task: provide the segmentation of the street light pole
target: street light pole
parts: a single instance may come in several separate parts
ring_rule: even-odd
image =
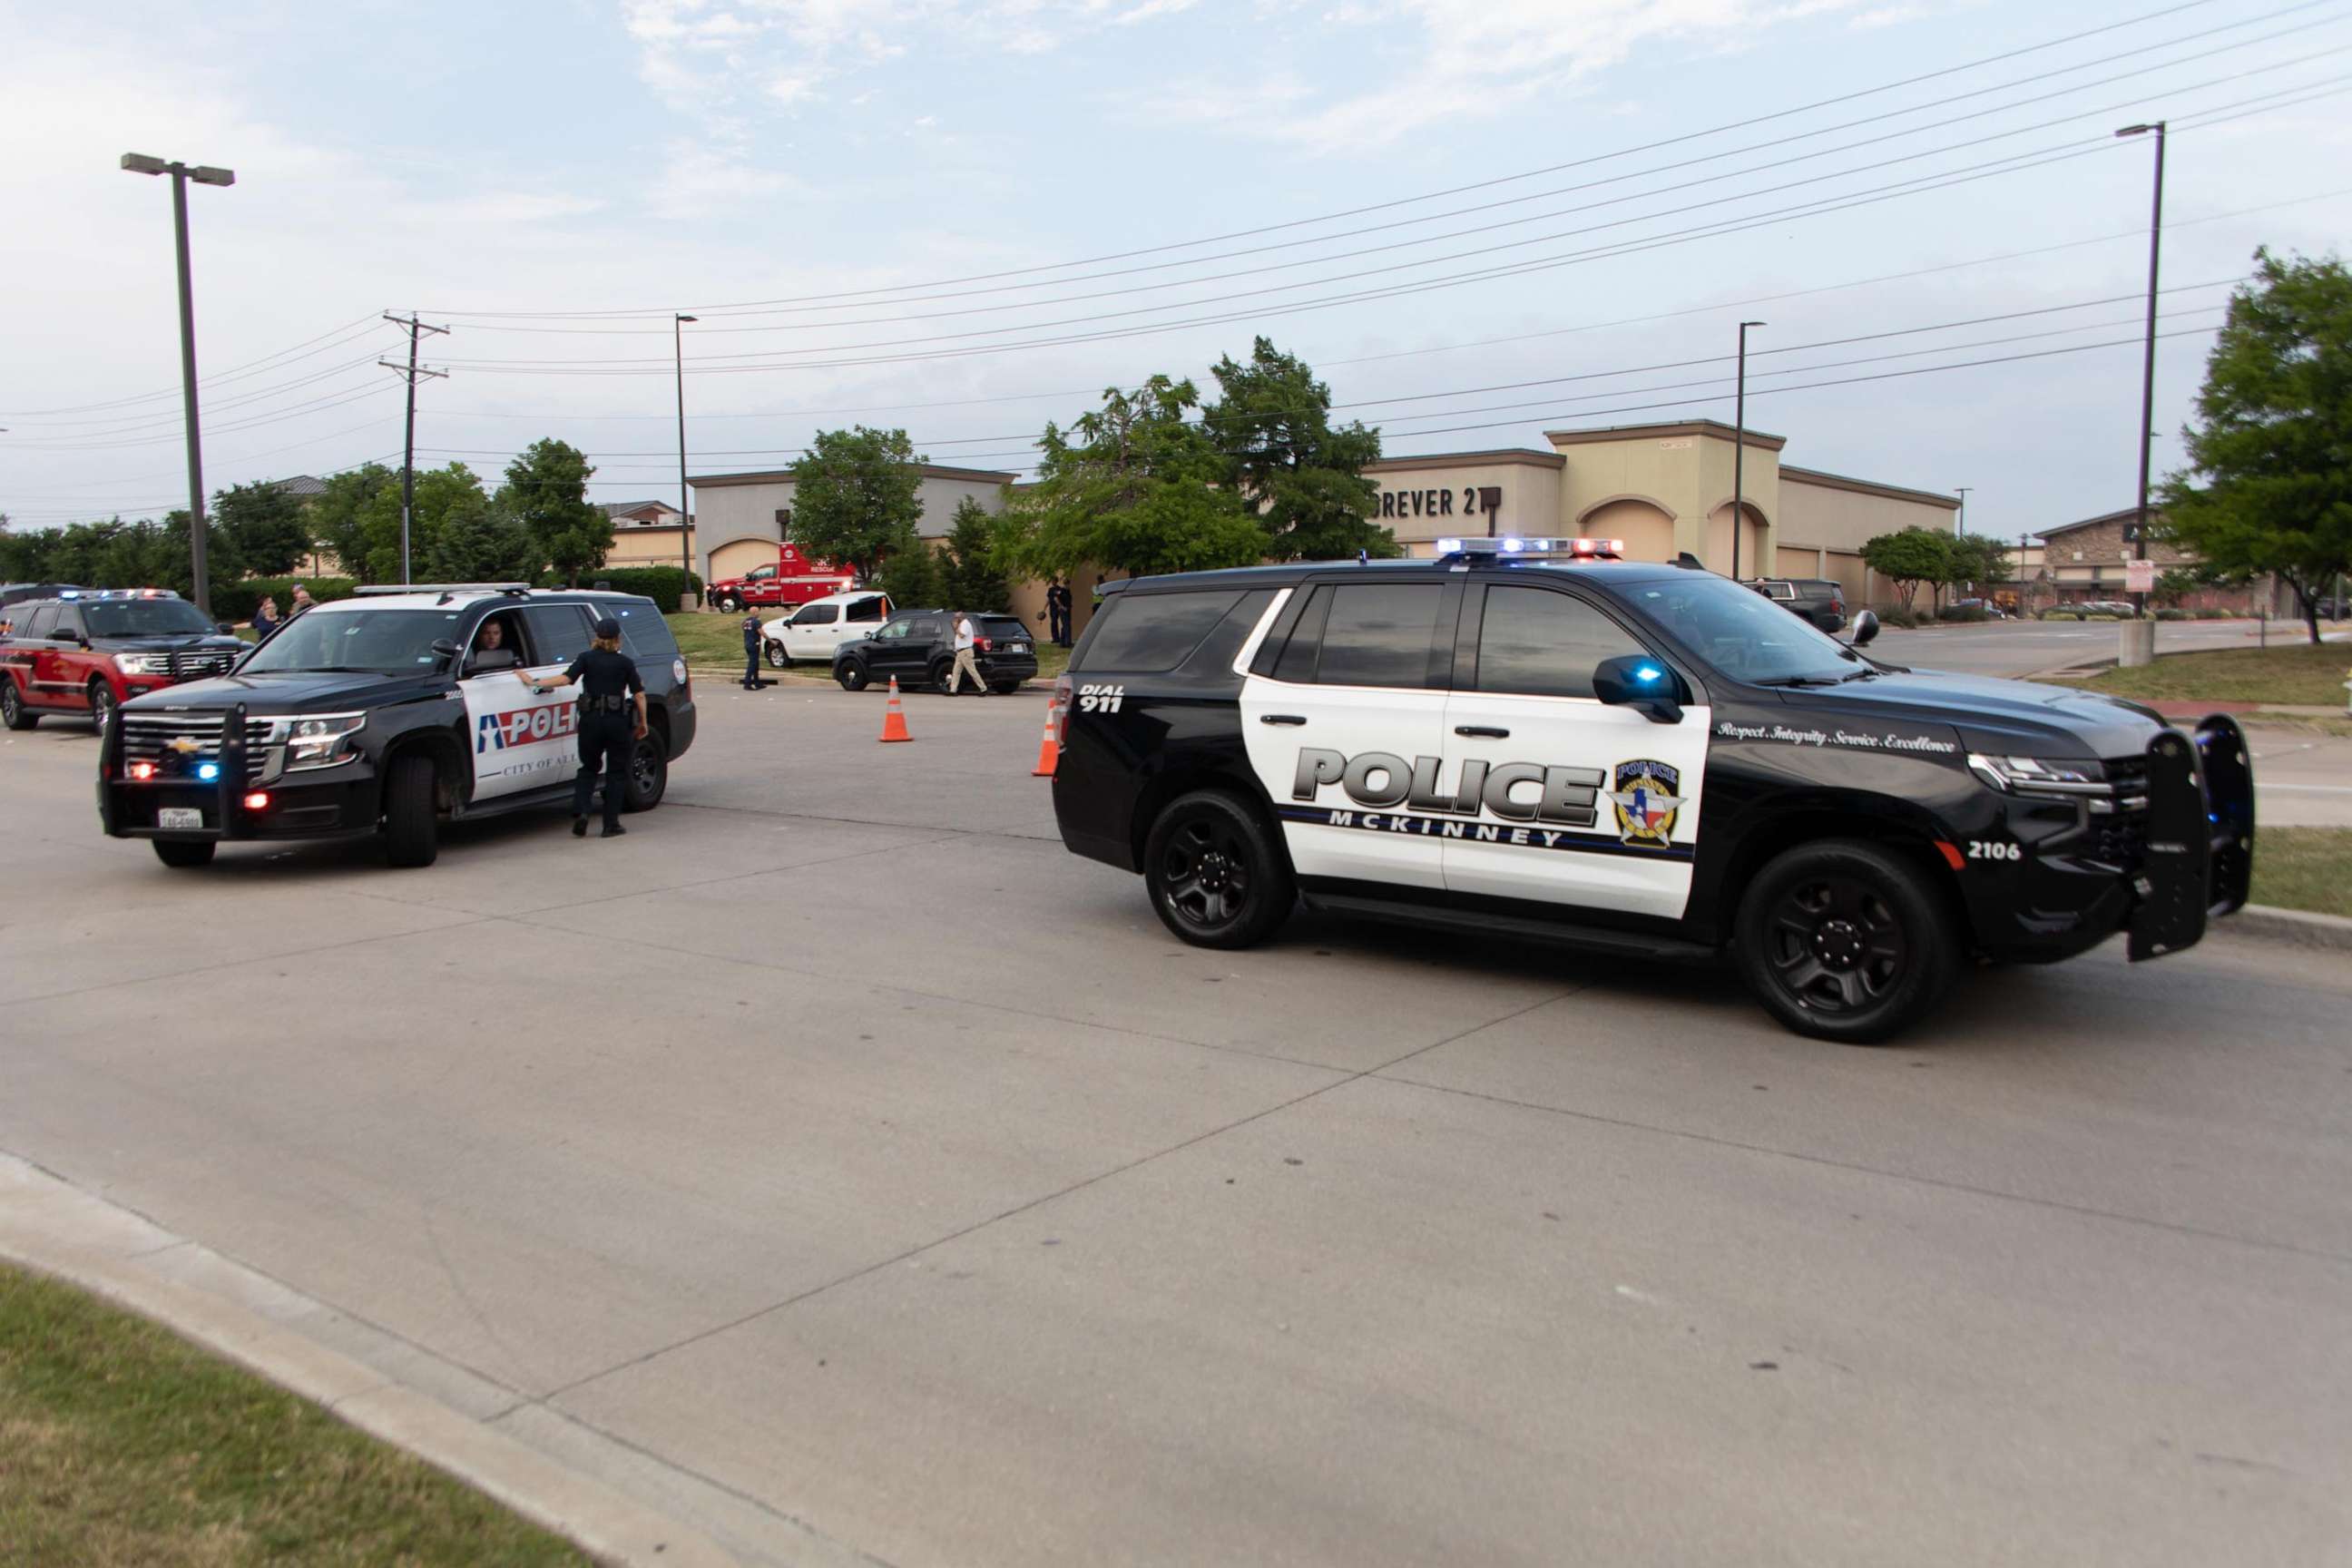
[[[682,346],[682,325],[698,321],[695,316],[681,313],[674,315],[674,350],[676,367],[680,501],[681,554],[682,564],[690,581],[693,574],[693,561],[687,469],[686,431],[683,389]]]
[[[186,181],[225,187],[234,184],[234,173],[226,169],[166,161],[142,154],[125,153],[119,160],[122,170],[152,175],[170,174],[173,185],[185,434],[190,497],[189,504],[192,598],[201,612],[210,615],[194,326],[191,268],[185,190]]]
[[[2139,428],[2139,456],[2135,559],[2147,560],[2153,432],[2153,403],[2167,122],[2160,121],[2123,127],[2115,133],[2119,139],[2154,133],[2155,145],[2143,373],[2143,392]],[[2147,595],[2143,592],[2133,594],[2137,618],[2147,614]]]
[[[1966,498],[1974,487],[1955,487],[1955,491],[1959,499],[1959,506],[1956,520],[1956,536],[1964,536],[1966,532],[1965,521]]]
[[[1748,328],[1768,324],[1760,321],[1744,321],[1738,323],[1738,339],[1735,426],[1735,486],[1733,516],[1731,520],[1731,578],[1736,582],[1739,575],[1739,542],[1744,522],[1744,431],[1745,365]]]

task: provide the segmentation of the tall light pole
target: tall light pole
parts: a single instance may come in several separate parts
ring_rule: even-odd
[[[1744,522],[1744,427],[1745,365],[1748,328],[1769,324],[1760,321],[1744,321],[1738,323],[1738,341],[1735,425],[1735,479],[1734,510],[1731,521],[1731,579],[1738,581],[1739,574],[1739,542]]]
[[[226,187],[234,184],[234,172],[224,168],[165,161],[143,154],[125,153],[119,160],[121,170],[151,175],[170,174],[173,184],[185,433],[189,482],[190,541],[193,599],[200,610],[210,616],[193,312],[191,273],[185,189],[186,182]]]
[[[1956,536],[1965,535],[1965,511],[1968,495],[1974,487],[1955,487],[1955,492],[1959,499],[1959,505],[1956,520]]]
[[[676,366],[680,501],[681,553],[682,564],[690,581],[693,572],[693,562],[687,470],[686,430],[684,410],[682,355],[682,325],[698,320],[693,314],[674,314],[674,349]]]
[[[2115,132],[2119,140],[2153,132],[2155,147],[2143,374],[2143,394],[2139,426],[2139,466],[2134,559],[2147,560],[2153,431],[2153,398],[2167,122],[2161,121],[2126,126]],[[2147,594],[2133,594],[2137,618],[2147,614]]]

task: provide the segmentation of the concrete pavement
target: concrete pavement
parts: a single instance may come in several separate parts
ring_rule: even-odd
[[[1133,879],[1064,853],[1034,760],[1037,704],[909,697],[914,746],[876,747],[879,698],[715,688],[668,804],[617,842],[572,841],[554,817],[462,829],[430,870],[396,874],[353,849],[239,847],[194,876],[96,836],[88,735],[47,728],[2,746],[0,1145],[382,1335],[377,1352],[496,1428],[691,1521],[750,1562],[1053,1563],[2313,1563],[2352,1541],[2351,976],[2315,955],[2217,935],[2187,955],[2131,968],[2110,948],[2068,966],[1985,973],[1901,1048],[1839,1050],[1780,1032],[1725,977],[1302,919],[1262,951],[1208,954],[1164,935]]]

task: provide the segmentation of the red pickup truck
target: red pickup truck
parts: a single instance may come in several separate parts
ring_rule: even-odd
[[[791,542],[779,545],[779,558],[776,563],[760,566],[741,576],[710,583],[707,590],[709,602],[721,611],[735,612],[748,605],[795,605],[856,587],[855,572],[806,559]]]

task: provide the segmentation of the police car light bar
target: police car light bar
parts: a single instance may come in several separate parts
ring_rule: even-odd
[[[1622,539],[1504,536],[1483,538],[1440,538],[1433,542],[1440,559],[1489,557],[1496,559],[1622,559],[1626,546]]]
[[[354,587],[353,596],[361,597],[412,595],[470,593],[480,594],[529,595],[531,585],[522,582],[480,583],[426,583],[398,584],[370,584]]]

